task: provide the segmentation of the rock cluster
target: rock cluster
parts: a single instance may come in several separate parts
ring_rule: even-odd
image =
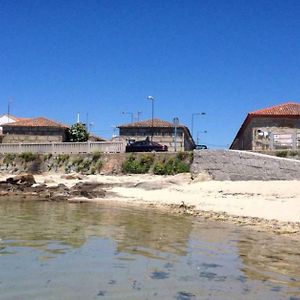
[[[55,186],[48,186],[45,184],[37,184],[32,174],[26,174],[24,175],[19,175],[9,178],[4,181],[0,181],[0,197],[10,198],[10,200],[17,199],[39,200],[56,201],[65,201],[75,197],[80,197],[90,199],[99,198],[103,198],[106,193],[101,184],[92,182],[79,182],[70,188],[63,184],[59,184]]]

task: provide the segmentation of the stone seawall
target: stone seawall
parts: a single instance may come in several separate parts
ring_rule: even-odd
[[[244,151],[226,150],[201,150],[199,151],[194,151],[194,159],[191,170],[193,174],[207,173],[215,180],[292,180],[300,180],[300,161],[289,159],[269,156],[267,155]]]

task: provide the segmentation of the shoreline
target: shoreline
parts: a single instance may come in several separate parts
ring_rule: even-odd
[[[116,202],[126,205],[163,209],[171,213],[192,215],[211,220],[226,221],[243,226],[259,228],[279,234],[300,235],[300,189],[298,188],[300,181],[219,181],[209,180],[204,174],[192,179],[189,173],[172,176],[146,175],[84,175],[74,174],[70,176],[63,174],[44,173],[39,175],[34,175],[37,184],[45,184],[50,187],[61,184],[71,187],[80,182],[89,182],[98,183],[106,192],[105,197],[90,199],[82,197],[74,197],[67,200],[71,203],[80,203],[85,202],[102,203]],[[1,180],[9,177],[2,175]]]

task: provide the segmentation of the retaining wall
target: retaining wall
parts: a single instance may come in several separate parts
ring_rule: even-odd
[[[200,150],[198,151],[194,150],[194,159],[191,170],[193,174],[208,173],[214,180],[296,180],[300,180],[300,161],[289,159],[269,156],[262,154],[244,151],[230,150]]]

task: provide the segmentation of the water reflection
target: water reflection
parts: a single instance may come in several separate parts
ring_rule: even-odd
[[[284,299],[300,299],[300,268],[299,241],[280,236],[250,230],[225,223],[214,222],[186,216],[175,216],[159,211],[127,208],[113,205],[19,202],[0,202],[0,300],[21,299],[126,299]]]
[[[239,251],[239,255],[243,263],[243,271],[247,277],[256,280],[265,281],[269,281],[275,284],[285,284],[294,287],[300,287],[300,254],[299,241],[283,236],[269,235],[269,236],[263,233],[255,233],[242,231],[237,242],[237,246]],[[280,287],[273,286],[273,290],[279,291]]]
[[[35,247],[53,253],[62,253],[69,250],[69,247],[76,248],[81,247],[86,241],[89,236],[96,236],[106,238],[113,238],[117,243],[117,251],[152,256],[156,252],[168,252],[180,255],[186,255],[185,251],[192,225],[192,219],[184,216],[174,216],[147,210],[134,210],[112,206],[101,205],[56,203],[12,202],[14,203],[1,203],[0,208],[0,235],[1,239],[6,241],[6,245],[13,247],[17,246],[24,247]],[[60,244],[55,249],[51,249],[48,241],[56,241],[55,245]]]

